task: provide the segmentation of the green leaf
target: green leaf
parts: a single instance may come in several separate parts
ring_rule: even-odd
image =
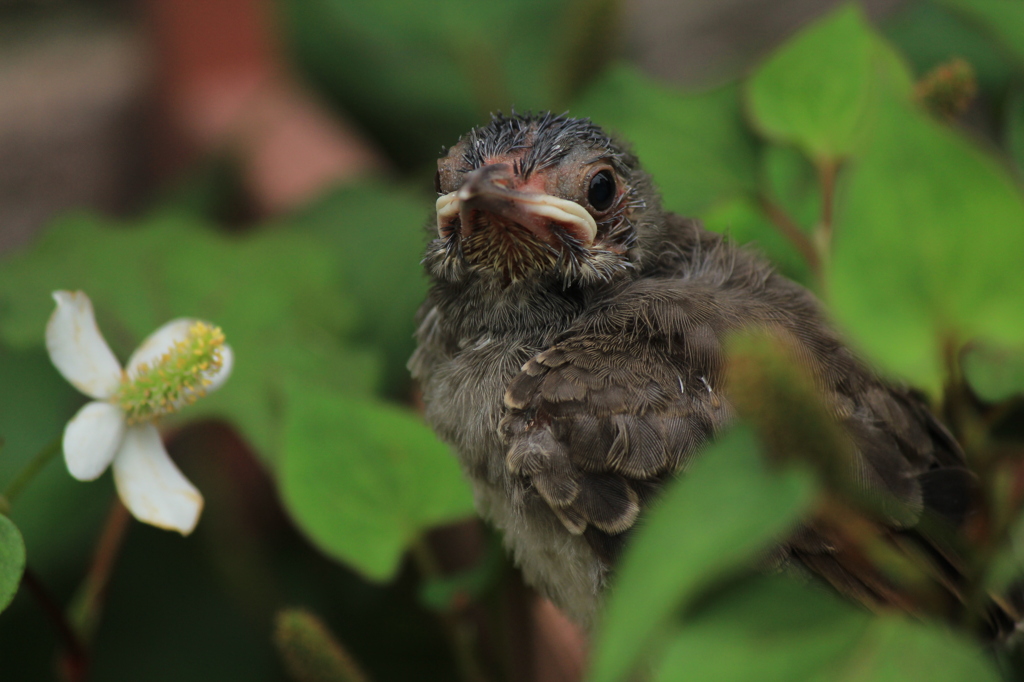
[[[428,527],[472,515],[472,497],[453,456],[415,414],[378,402],[345,398],[333,393],[303,386],[294,388],[290,394],[285,441],[285,456],[282,466],[282,493],[286,506],[305,533],[327,554],[348,564],[373,580],[387,580],[395,574],[405,548]]]
[[[673,613],[692,604],[703,589],[753,561],[755,556],[772,545],[799,521],[813,500],[815,488],[807,472],[793,469],[769,474],[756,443],[749,430],[737,429],[727,434],[709,448],[686,475],[663,494],[639,531],[622,563],[617,584],[612,591],[595,643],[591,681],[604,682],[625,679]]]
[[[757,576],[736,585],[683,619],[676,634],[667,646],[664,658],[657,667],[655,682],[668,682],[676,680],[700,680],[704,682],[778,682],[807,679],[818,673],[842,670],[837,665],[858,643],[869,626],[872,616],[819,587],[799,582],[792,576]]]
[[[427,285],[421,264],[424,248],[429,234],[424,227],[431,219],[433,207],[425,192],[415,192],[382,183],[364,182],[346,186],[332,193],[286,221],[295,229],[313,235],[328,247],[338,265],[338,277],[342,292],[352,297],[357,310],[357,320],[353,333],[355,338],[378,350],[384,357],[384,383],[392,395],[404,394],[410,380],[406,363],[414,348],[414,314],[426,295]]]
[[[869,100],[873,64],[874,38],[858,5],[848,3],[813,24],[787,43],[753,74],[747,85],[749,110],[755,126],[770,139],[798,145],[819,163],[832,163],[847,155],[853,148],[863,123]]]
[[[756,185],[756,159],[754,142],[746,131],[743,122],[737,87],[729,86],[695,94],[683,93],[657,83],[628,66],[620,65],[611,69],[572,106],[573,115],[590,117],[594,122],[629,141],[662,192],[664,204],[667,209],[686,215],[695,215],[714,203],[754,189]]]
[[[993,37],[998,43],[1016,62],[1018,69],[1024,68],[1024,4],[1016,0],[932,0],[936,3],[959,13]]]
[[[56,457],[35,475],[14,504],[10,515],[19,528],[36,571],[45,576],[60,575],[77,578],[93,551],[93,545],[103,519],[107,513],[113,492],[108,480],[85,486],[68,474],[62,457]],[[66,423],[86,400],[56,372],[44,348],[13,350],[0,340],[0,436],[6,441],[0,457],[0,481],[4,486],[11,482],[32,458],[62,433]]]
[[[891,98],[881,104],[872,138],[862,157],[852,167],[839,196],[830,287],[834,312],[856,342],[884,368],[936,393],[943,380],[944,344],[962,342],[976,337],[1007,346],[1019,345],[1024,327],[1024,274],[1018,262],[1024,250],[1024,198],[1003,168],[955,132],[937,124],[913,107]]]
[[[985,584],[986,588],[996,593],[1002,593],[1014,583],[1019,581],[1024,574],[1024,516],[1019,515],[1011,523],[1006,539],[995,554],[988,568]],[[1014,485],[1010,483],[1008,487]]]
[[[914,621],[902,616],[887,615],[874,618],[856,646],[845,658],[814,676],[802,679],[808,682],[903,682],[907,680],[927,680],[931,682],[996,682],[1001,679],[989,659],[979,647],[939,625]]]
[[[976,344],[967,350],[963,358],[963,370],[971,387],[979,397],[990,402],[1000,402],[1019,394],[1024,394],[1024,346],[1013,349],[997,348],[984,344]]]
[[[11,256],[0,268],[0,337],[17,347],[41,346],[46,322],[54,307],[49,293],[56,289],[82,289],[92,298],[100,328],[122,362],[149,333],[174,317],[198,317],[222,326],[236,359],[232,377],[222,389],[183,411],[184,418],[223,417],[233,421],[264,456],[273,461],[279,448],[280,415],[285,379],[298,376],[308,383],[356,393],[369,393],[378,379],[374,355],[342,345],[354,326],[354,310],[337,277],[337,266],[318,240],[279,229],[241,238],[230,238],[182,217],[168,215],[152,218],[131,229],[81,214],[61,220],[30,249]]]
[[[21,535],[14,523],[6,516],[0,513],[0,613],[10,604],[18,590],[25,565],[26,556],[24,543]]]
[[[699,680],[706,682],[741,682],[755,679],[762,682],[901,682],[907,680],[994,682],[999,677],[981,649],[940,626],[913,621],[898,615],[873,616],[819,587],[778,576],[762,576],[747,580],[701,606],[700,611],[683,619],[657,668],[656,682]]]
[[[791,146],[768,145],[762,153],[760,173],[762,184],[767,195],[781,207],[788,212],[795,222],[807,232],[821,219],[821,194],[819,180],[814,167],[800,151]]]
[[[1008,99],[1006,105],[1005,144],[1016,170],[1018,180],[1024,180],[1024,89],[1017,89]]]

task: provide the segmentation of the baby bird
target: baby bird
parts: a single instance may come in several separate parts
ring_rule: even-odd
[[[479,513],[503,532],[505,543],[526,579],[585,629],[593,623],[609,573],[638,518],[663,484],[684,470],[706,442],[734,416],[723,390],[726,336],[745,328],[774,329],[795,341],[829,408],[855,447],[858,482],[899,499],[915,515],[937,502],[928,482],[937,472],[965,470],[960,448],[919,402],[882,381],[849,350],[829,326],[818,301],[804,288],[775,273],[763,260],[692,221],[662,210],[655,187],[635,156],[589,120],[549,114],[498,116],[467,134],[437,162],[436,236],[427,245],[424,264],[432,285],[418,316],[417,348],[408,365],[422,388],[428,423],[454,449],[472,483]],[[844,564],[844,549],[809,524],[778,549],[781,555],[821,575],[844,592],[870,604],[899,601],[884,581]]]

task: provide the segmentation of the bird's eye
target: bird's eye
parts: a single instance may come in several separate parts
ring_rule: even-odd
[[[435,174],[434,183],[434,187],[437,194],[442,194],[441,187],[441,176],[439,168]]]
[[[616,191],[615,181],[611,171],[607,169],[603,169],[594,175],[590,180],[589,185],[587,199],[591,206],[598,211],[605,211],[611,206],[615,197]]]

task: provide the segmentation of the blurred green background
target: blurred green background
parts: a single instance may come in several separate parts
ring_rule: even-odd
[[[67,670],[67,645],[41,603],[63,611],[87,653],[89,680],[320,679],[288,657],[302,646],[273,630],[280,609],[302,607],[318,615],[373,680],[580,680],[580,651],[561,651],[489,532],[472,522],[472,500],[454,460],[416,415],[418,397],[406,373],[416,310],[427,289],[418,263],[431,224],[433,163],[441,150],[494,111],[550,109],[588,117],[631,142],[664,195],[665,206],[763,251],[784,273],[823,294],[852,340],[882,369],[939,397],[946,380],[945,349],[981,339],[966,367],[975,398],[992,403],[1012,399],[1024,386],[1024,202],[1024,4],[1010,0],[916,0],[843,4],[810,0],[671,3],[664,0],[517,0],[505,3],[341,0],[23,1],[0,4],[0,402],[0,486],[7,485],[85,401],[52,369],[42,344],[53,289],[84,289],[93,300],[100,328],[121,360],[153,329],[178,315],[205,318],[221,326],[236,354],[235,373],[224,389],[163,424],[169,450],[208,501],[199,527],[188,539],[131,522],[124,531],[109,476],[87,485],[72,480],[58,460],[48,465],[11,507],[32,575],[48,596],[35,599],[23,585],[0,616],[0,679],[84,679]],[[945,667],[946,680],[992,672],[971,652]],[[677,669],[699,638],[670,652],[658,679],[685,679]],[[919,659],[962,644],[920,636]],[[766,601],[788,599],[785,587],[759,586]],[[834,628],[869,627],[843,611]],[[809,673],[788,671],[777,679],[814,679]],[[870,671],[855,679],[905,679]],[[467,650],[482,671],[466,671]]]

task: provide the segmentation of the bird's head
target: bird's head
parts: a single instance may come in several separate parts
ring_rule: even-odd
[[[448,282],[473,277],[487,277],[504,286],[536,277],[558,281],[565,285],[606,282],[635,267],[636,247],[644,224],[660,212],[657,197],[634,155],[589,121],[548,114],[537,115],[495,115],[490,122],[469,132],[438,161],[436,217],[437,238],[428,246],[426,264],[433,276]]]

